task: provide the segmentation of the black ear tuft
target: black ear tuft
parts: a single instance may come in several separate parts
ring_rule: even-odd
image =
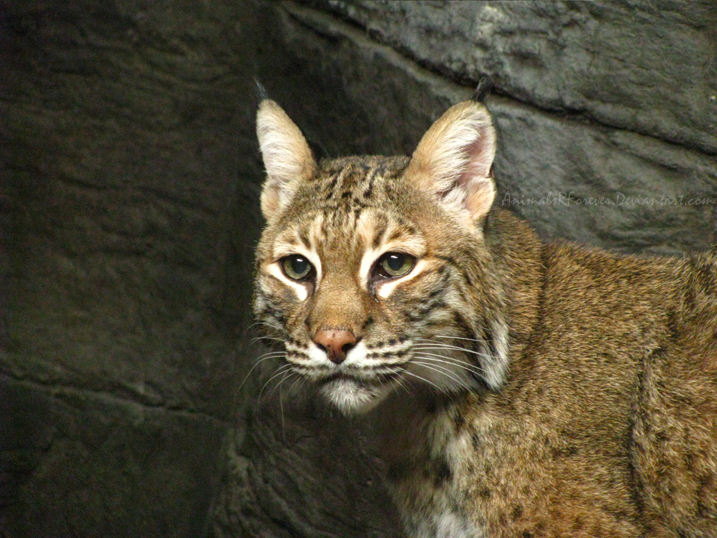
[[[268,93],[264,86],[260,83],[258,79],[254,79],[256,96],[259,102],[269,99]]]
[[[490,76],[484,75],[479,81],[477,86],[471,98],[474,101],[480,103],[484,103],[491,91],[494,85],[493,81]]]

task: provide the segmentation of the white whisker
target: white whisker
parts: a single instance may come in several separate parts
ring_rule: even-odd
[[[435,362],[447,364],[458,367],[479,376],[483,375],[482,370],[473,365],[464,363],[458,360],[440,355],[426,353],[421,351],[414,356]]]
[[[271,341],[275,341],[283,343],[285,342],[285,340],[280,338],[268,336],[257,336],[259,337],[252,338],[249,342],[253,343],[264,340]]]
[[[265,326],[275,330],[282,334],[286,333],[285,329],[279,324],[275,325],[271,323],[264,321],[257,321],[249,325],[243,332],[243,336],[253,328],[257,326]]]
[[[475,342],[485,343],[486,341],[485,339],[479,338],[478,339],[474,338],[462,337],[454,336],[440,335],[436,335],[435,338],[448,339],[463,340]],[[426,339],[419,339],[422,340],[428,340]]]
[[[405,379],[399,377],[396,380],[399,386],[405,390],[407,394],[413,396],[413,394],[410,389],[407,385],[406,383],[407,383]]]
[[[256,358],[255,361],[260,361],[265,359],[266,358],[279,357],[284,356],[286,355],[286,351],[272,351],[263,354]]]
[[[463,352],[480,356],[485,356],[485,353],[468,349],[458,346],[454,346],[449,344],[441,343],[436,343],[426,344],[422,343],[413,347],[413,349],[428,349],[432,348],[437,349],[449,349],[461,351]]]
[[[296,385],[299,381],[306,381],[306,380],[301,374],[300,376],[297,372],[297,378],[291,386],[288,392],[291,393]]]
[[[263,392],[268,384],[274,379],[285,372],[285,371],[293,366],[290,364],[284,364],[278,368],[276,372],[266,381],[259,393],[258,398],[261,399]]]
[[[278,382],[269,395],[270,400],[278,388],[280,392],[280,401],[281,399],[281,385],[289,378],[293,375],[299,375],[289,369],[284,371],[284,375],[280,381]]]
[[[409,375],[418,379],[421,381],[429,384],[436,388],[439,392],[443,393],[447,392],[442,388],[433,382],[417,374],[404,370],[403,373]]]
[[[255,363],[249,371],[237,389],[239,391],[252,373],[260,363],[273,358],[278,358],[287,356],[285,352],[271,352],[263,355],[257,358]]]
[[[417,364],[422,366],[437,373],[453,380],[460,386],[466,389],[470,387],[466,385],[465,381],[459,378],[449,369],[445,367],[435,364],[431,364],[427,362],[423,362],[419,360],[420,361],[413,361],[414,364]]]

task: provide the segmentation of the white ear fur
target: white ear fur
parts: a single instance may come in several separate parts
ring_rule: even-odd
[[[299,129],[277,103],[268,99],[261,101],[257,115],[257,134],[267,176],[261,196],[261,209],[266,219],[270,220],[289,199],[293,193],[297,183],[313,176],[316,171],[316,163],[306,140]]]
[[[453,106],[431,126],[421,140],[405,173],[405,177],[421,190],[434,193],[450,211],[477,221],[488,213],[496,195],[496,190],[491,171],[496,148],[496,137],[490,115],[484,106],[474,101],[465,101]]]

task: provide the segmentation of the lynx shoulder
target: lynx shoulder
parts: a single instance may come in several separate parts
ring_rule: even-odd
[[[493,206],[496,190],[491,171],[496,144],[490,115],[481,104],[468,100],[451,108],[428,130],[411,157],[354,157],[316,162],[300,130],[275,102],[264,100],[258,112],[258,134],[267,174],[260,204],[267,223],[257,249],[254,311],[268,337],[278,342],[288,369],[312,382],[326,401],[346,414],[364,414],[373,421],[388,470],[388,483],[410,537],[717,537],[717,255],[708,253],[682,259],[625,257],[566,243],[543,244],[525,222]]]

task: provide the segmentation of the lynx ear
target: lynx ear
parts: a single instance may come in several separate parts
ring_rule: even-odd
[[[475,221],[483,217],[488,213],[496,195],[496,191],[491,172],[496,146],[496,137],[489,113],[483,105],[473,101],[464,101],[450,108],[424,135],[413,155],[404,176],[419,189],[435,194],[448,209],[458,215],[463,215]]]
[[[290,198],[299,182],[310,178],[316,173],[316,164],[309,146],[300,130],[277,103],[268,99],[261,101],[257,115],[257,134],[267,176],[261,196],[261,208],[265,218],[269,221]]]

